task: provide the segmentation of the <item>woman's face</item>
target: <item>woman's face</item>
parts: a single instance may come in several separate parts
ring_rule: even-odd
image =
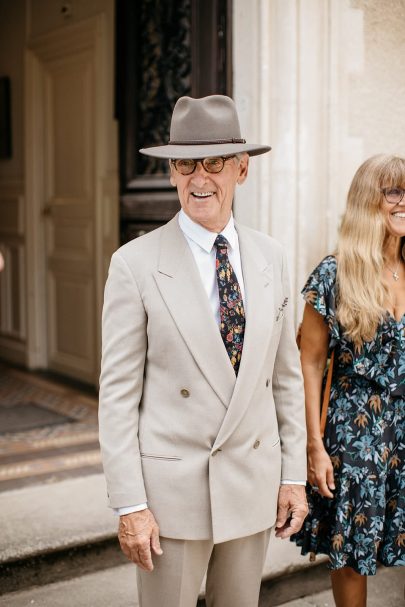
[[[385,188],[385,195],[382,193],[382,209],[385,219],[388,233],[395,237],[401,237],[405,236],[405,193],[404,188]],[[402,198],[400,201],[401,196],[402,194]]]

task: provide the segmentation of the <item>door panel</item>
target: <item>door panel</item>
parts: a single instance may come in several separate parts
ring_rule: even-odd
[[[95,352],[94,291],[94,178],[92,160],[94,153],[94,125],[93,70],[91,53],[85,51],[80,53],[65,54],[63,58],[46,63],[45,130],[46,134],[45,171],[46,259],[47,279],[48,335],[48,365],[50,369],[87,381],[92,381],[94,377]]]

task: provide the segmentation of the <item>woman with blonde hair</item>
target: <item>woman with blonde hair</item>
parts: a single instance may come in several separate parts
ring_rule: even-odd
[[[366,607],[367,576],[375,574],[378,561],[387,567],[405,565],[405,236],[405,160],[394,156],[380,155],[366,160],[357,171],[351,184],[335,255],[326,257],[311,274],[303,290],[306,303],[301,331],[301,359],[304,378],[308,437],[308,486],[309,514],[301,531],[292,538],[302,549],[302,554],[320,553],[329,555],[333,593],[337,607]],[[331,389],[324,438],[321,431],[320,416],[321,395],[325,381],[324,368],[334,351]]]

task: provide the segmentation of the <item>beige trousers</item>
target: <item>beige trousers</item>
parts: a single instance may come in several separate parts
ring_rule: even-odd
[[[257,607],[262,573],[270,535],[270,529],[253,535],[214,545],[211,541],[176,540],[160,537],[163,556],[153,556],[154,572],[148,573],[137,568],[139,603],[140,607],[195,607],[205,572],[207,573],[206,592],[206,607]]]

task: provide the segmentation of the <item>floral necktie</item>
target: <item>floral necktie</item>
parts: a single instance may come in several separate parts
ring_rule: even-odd
[[[228,257],[228,241],[224,236],[218,235],[215,241],[216,251],[216,272],[219,292],[220,314],[220,330],[223,341],[236,375],[238,372],[242,354],[245,326],[245,312],[240,287],[236,276]]]

